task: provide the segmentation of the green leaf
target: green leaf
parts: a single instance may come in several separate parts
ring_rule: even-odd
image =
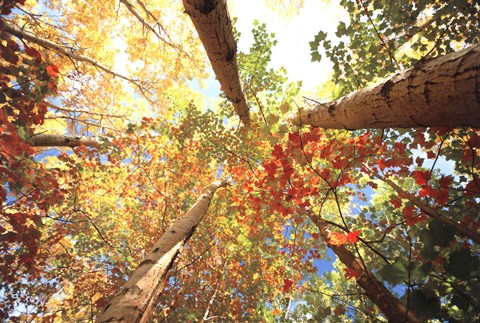
[[[417,289],[411,292],[409,296],[409,302],[410,308],[422,317],[429,317],[433,316],[435,317],[439,317],[438,314],[441,313],[440,301],[438,297],[434,293],[433,291],[426,289],[421,290]]]
[[[311,59],[312,62],[317,62],[315,61],[320,62],[321,60],[321,56],[318,52],[314,51],[316,52],[312,52],[311,55],[312,58]]]
[[[429,260],[434,260],[435,258],[438,254],[439,253],[435,251],[435,246],[434,239],[432,233],[428,230],[423,230],[419,231],[419,238],[422,243],[423,243],[423,247],[420,251],[422,257]]]
[[[469,249],[463,248],[465,249],[458,250],[450,254],[447,269],[451,274],[460,279],[465,280],[469,280],[472,274],[473,273],[478,270],[479,260],[478,256],[473,255]]]
[[[382,278],[391,284],[395,286],[399,284],[408,279],[408,273],[407,269],[400,259],[398,259],[392,264],[388,264],[384,266],[383,267],[379,272]]]
[[[317,51],[319,46],[319,43],[315,41],[311,41],[310,43],[309,41],[310,49],[313,51]]]
[[[445,247],[449,246],[450,243],[454,237],[455,232],[453,227],[442,222],[438,219],[434,218],[429,224],[429,227],[432,237],[434,244],[440,246]]]
[[[325,40],[327,35],[327,33],[322,31],[319,31],[317,35],[315,36],[314,41],[314,42],[319,43]]]

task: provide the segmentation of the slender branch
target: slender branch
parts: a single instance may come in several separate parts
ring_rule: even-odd
[[[63,107],[61,107],[53,103],[49,102],[46,103],[52,108],[56,110],[67,112],[76,113],[83,113],[105,117],[120,118],[124,118],[127,116],[125,115],[121,115],[105,113],[96,112],[88,110],[82,109],[75,109]]]
[[[176,50],[179,51],[183,52],[180,48],[171,42],[167,40],[160,35],[155,28],[142,18],[142,16],[138,13],[130,2],[126,0],[118,0],[126,6],[127,10],[131,12],[143,26],[153,32],[154,34],[157,38]],[[143,10],[146,10],[145,6]],[[164,30],[163,27],[162,30]]]
[[[58,53],[62,54],[73,60],[89,63],[91,65],[109,74],[114,76],[125,80],[134,84],[143,92],[141,84],[136,80],[128,77],[124,75],[118,73],[101,64],[95,60],[89,57],[82,55],[77,54],[70,50],[68,50],[63,46],[46,39],[38,37],[32,33],[28,31],[22,29],[14,25],[2,21],[0,23],[2,28],[9,33],[21,39],[24,39],[48,49],[54,50]]]
[[[383,181],[391,187],[402,197],[407,199],[419,208],[424,213],[432,218],[437,218],[442,222],[454,228],[457,232],[474,241],[480,245],[480,236],[479,234],[460,224],[451,219],[439,211],[423,203],[421,200],[405,191],[392,181],[372,171],[373,176]]]

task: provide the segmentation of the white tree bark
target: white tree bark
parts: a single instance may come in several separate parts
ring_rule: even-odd
[[[31,137],[32,146],[37,147],[76,147],[82,145],[95,147],[100,145],[100,143],[96,137],[89,137],[71,136],[51,134],[39,134]]]
[[[207,211],[211,200],[216,190],[227,185],[226,180],[213,182],[185,215],[167,230],[155,244],[152,251],[146,256],[144,260],[131,275],[128,281],[120,291],[114,295],[96,322],[115,322],[136,323],[140,322],[144,323],[148,321],[156,304],[157,300],[163,289],[164,281],[168,272],[180,251],[182,247],[192,235],[196,227],[203,218]]]
[[[236,57],[237,46],[234,38],[231,20],[228,13],[227,4],[226,0],[183,0],[184,7],[186,12],[190,17],[197,31],[205,49],[217,78],[221,85],[221,89],[225,94],[228,99],[233,105],[236,112],[244,124],[248,125],[250,121],[249,108],[246,101],[239,76],[238,67]]]
[[[312,108],[302,110],[290,120],[295,125],[310,125],[314,127],[333,129],[396,128],[431,127],[480,127],[480,45],[475,45],[466,49],[422,62],[407,70],[398,73],[376,84],[352,93],[333,102],[319,104]]]

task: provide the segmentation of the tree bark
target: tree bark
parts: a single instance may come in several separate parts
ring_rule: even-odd
[[[395,74],[391,77],[371,86],[352,93],[333,102],[319,104],[312,108],[302,110],[290,120],[295,125],[309,125],[322,128],[337,129],[393,128],[436,127],[480,127],[480,45],[475,45],[466,49],[422,62],[407,70]]]
[[[216,76],[220,83],[223,91],[228,99],[233,105],[236,112],[244,124],[248,125],[250,121],[249,111],[239,76],[238,68],[236,58],[237,45],[233,33],[232,24],[228,12],[226,0],[183,0],[184,7],[186,12],[190,17],[199,35],[211,63]]]
[[[96,322],[123,322],[127,323],[148,322],[159,296],[163,290],[165,278],[181,249],[192,235],[196,227],[207,212],[210,202],[216,190],[227,185],[226,180],[213,182],[186,214],[166,231],[155,244],[152,251],[145,258],[131,275],[129,280],[119,292],[113,296]]]
[[[31,137],[32,146],[37,147],[76,147],[82,145],[95,147],[101,145],[97,138],[93,137],[87,137],[71,136],[51,134],[39,134]]]
[[[359,276],[356,280],[358,285],[363,288],[367,296],[382,312],[390,322],[412,322],[419,323],[421,322],[414,313],[408,310],[376,277],[365,268],[361,260],[357,258],[343,245],[332,245],[329,243],[331,234],[327,223],[320,217],[310,210],[300,211],[305,212],[316,225],[320,231],[321,237],[338,257],[346,267],[358,272]]]

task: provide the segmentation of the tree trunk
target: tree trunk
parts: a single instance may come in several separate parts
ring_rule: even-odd
[[[393,128],[434,127],[480,127],[480,45],[475,45],[466,49],[422,62],[407,70],[398,73],[376,84],[352,93],[333,102],[319,104],[311,109],[302,110],[290,120],[295,125],[310,125],[316,127],[335,129]]]
[[[72,147],[76,147],[81,145],[90,146],[99,146],[100,144],[97,138],[93,137],[87,137],[71,136],[51,134],[39,134],[31,137],[32,146],[37,147]]]
[[[233,32],[231,21],[228,13],[226,0],[183,0],[184,7],[186,12],[190,17],[199,35],[211,63],[216,76],[220,83],[221,87],[229,101],[233,104],[235,110],[244,124],[248,125],[250,120],[249,111],[240,80],[236,58],[237,47]]]
[[[315,214],[311,210],[301,211],[306,212],[310,219],[315,223],[319,230],[322,238],[347,268],[351,269],[360,274],[357,280],[357,284],[364,289],[367,296],[382,312],[390,322],[421,322],[414,313],[410,311],[396,298],[389,291],[376,277],[366,269],[360,259],[356,258],[344,245],[332,245],[329,243],[330,239],[330,231],[326,222],[320,217]]]
[[[163,288],[165,278],[181,249],[192,235],[196,227],[207,212],[210,202],[216,190],[227,185],[227,181],[217,181],[212,183],[187,213],[167,230],[154,245],[153,249],[145,258],[131,275],[129,280],[119,292],[113,296],[96,322],[125,322],[132,323],[143,322],[148,322],[160,294]]]

